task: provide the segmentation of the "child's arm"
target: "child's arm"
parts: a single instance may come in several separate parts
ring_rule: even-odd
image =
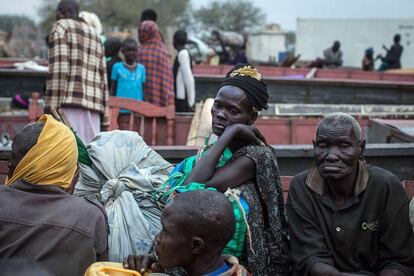
[[[111,80],[110,95],[114,96],[118,96],[116,94],[117,87],[118,71],[118,63],[115,63],[113,66],[111,74]]]
[[[110,90],[110,95],[116,96],[116,90],[117,84],[117,80],[112,80]]]

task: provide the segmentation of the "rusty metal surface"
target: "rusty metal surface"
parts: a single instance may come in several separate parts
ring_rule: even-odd
[[[414,179],[414,143],[407,143],[405,144],[368,144],[364,155],[368,164],[375,165],[390,171],[396,175],[401,180],[410,180]],[[273,145],[276,151],[278,158],[278,163],[281,175],[287,176],[291,176],[296,174],[311,167],[313,163],[313,149],[312,145]],[[172,163],[177,163],[189,156],[196,154],[198,148],[183,146],[155,146],[154,149],[165,159]],[[10,148],[0,148],[0,161],[7,161],[10,157]]]
[[[395,128],[411,136],[414,136],[414,120],[412,119],[407,119],[401,120],[403,119],[372,119],[372,121],[389,126],[393,128]]]
[[[270,77],[266,79],[270,94],[270,102],[275,103],[296,103],[319,104],[373,104],[414,105],[414,82],[366,80],[332,79],[289,79],[277,77]],[[47,73],[42,72],[7,70],[0,70],[0,97],[11,97],[18,93],[28,96],[34,91],[42,93],[45,85]],[[198,101],[215,96],[218,87],[224,76],[218,76],[196,75],[196,100]]]

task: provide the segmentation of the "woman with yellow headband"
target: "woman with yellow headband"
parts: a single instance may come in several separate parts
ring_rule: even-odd
[[[9,171],[5,186],[0,186],[0,259],[16,258],[33,260],[37,262],[54,275],[82,275],[89,265],[98,260],[107,260],[107,226],[105,213],[101,208],[82,198],[71,195],[64,190],[70,187],[77,169],[78,150],[75,137],[70,129],[49,115],[43,115],[37,123],[28,125],[17,134],[13,142],[11,159],[8,164]]]
[[[168,201],[176,193],[199,189],[214,189],[225,193],[232,202],[236,219],[236,233],[223,252],[241,258],[241,263],[254,275],[289,275],[291,268],[291,260],[288,245],[288,232],[278,168],[274,149],[266,144],[264,137],[254,125],[260,110],[267,107],[268,95],[266,86],[260,73],[250,64],[237,64],[228,74],[220,86],[211,111],[213,120],[212,125],[213,132],[218,136],[217,142],[209,146],[199,155],[188,158],[175,167],[165,185],[161,188],[159,199]]]

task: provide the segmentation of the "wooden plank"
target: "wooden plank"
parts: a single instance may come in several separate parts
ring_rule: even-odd
[[[209,98],[201,103],[196,105],[196,113],[194,114],[192,122],[186,145],[191,146],[201,146],[205,145],[206,141],[210,136],[212,132],[212,124],[211,109],[215,99]]]
[[[192,119],[189,132],[187,138],[186,146],[194,146],[196,145],[195,141],[197,137],[197,131],[200,120],[201,112],[203,104],[203,101],[200,102],[195,105],[195,112]]]
[[[195,145],[198,146],[204,146],[209,138],[212,132],[212,122],[211,109],[214,103],[214,99],[210,98],[209,98],[204,101],[200,116],[200,120],[197,129],[197,136],[195,141]]]
[[[0,160],[0,174],[4,174],[8,175],[7,174],[9,170],[8,166],[7,165],[8,161]]]
[[[166,117],[166,107],[157,106],[147,102],[134,100],[132,99],[116,97],[109,97],[109,104],[110,108],[118,108],[122,109],[122,108],[126,109],[143,116],[148,117]]]

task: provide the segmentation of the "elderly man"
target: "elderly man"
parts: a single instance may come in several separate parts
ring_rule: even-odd
[[[79,12],[79,3],[74,0],[61,0],[58,5],[56,14],[57,21],[54,25],[49,35],[49,70],[45,94],[46,113],[48,113],[48,107],[52,106],[60,109],[84,143],[88,143],[101,129],[105,129],[109,126],[108,107],[108,92],[106,76],[106,67],[103,48],[97,31],[78,16]]]
[[[76,139],[69,128],[58,122],[49,115],[43,115],[37,123],[28,125],[17,134],[12,145],[12,154],[9,164],[9,171],[5,186],[0,186],[0,260],[16,258],[36,261],[53,275],[67,276],[82,275],[90,264],[98,260],[107,260],[107,229],[106,216],[102,208],[84,199],[71,195],[64,191],[71,186],[77,167],[77,161],[78,157]]]
[[[314,149],[315,164],[312,168],[297,175],[293,178],[290,188],[287,205],[287,212],[291,235],[291,243],[292,255],[295,262],[295,275],[414,275],[414,234],[410,225],[408,214],[409,200],[398,178],[390,172],[377,167],[367,165],[362,157],[366,142],[361,137],[361,128],[354,118],[344,113],[334,113],[323,118],[317,128]]]

